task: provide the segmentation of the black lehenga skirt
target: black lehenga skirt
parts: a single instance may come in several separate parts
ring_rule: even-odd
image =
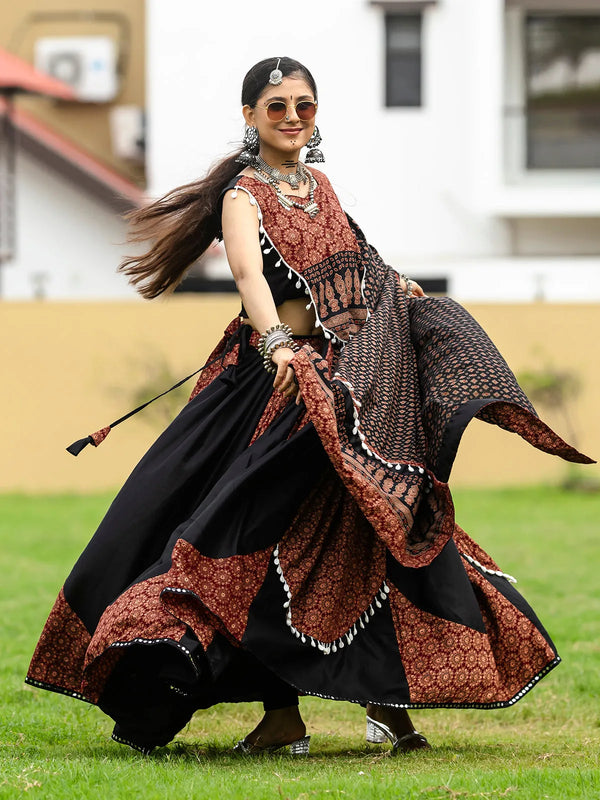
[[[171,740],[197,710],[221,702],[263,699],[271,675],[302,693],[360,703],[372,702],[402,707],[463,707],[496,708],[513,704],[560,660],[543,626],[509,580],[460,528],[431,565],[417,569],[401,566],[382,543],[333,468],[304,407],[273,392],[273,376],[265,371],[250,327],[241,326],[236,345],[213,372],[206,373],[196,394],[141,460],[117,496],[62,589],[41,636],[28,673],[28,683],[97,704],[116,721],[114,738],[146,752]],[[321,337],[303,338],[333,364],[335,348]]]

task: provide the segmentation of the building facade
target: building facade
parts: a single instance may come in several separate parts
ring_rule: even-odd
[[[58,101],[45,96],[16,93],[11,120],[7,120],[6,92],[0,88],[0,298],[4,300],[133,298],[135,294],[123,276],[116,273],[117,264],[130,248],[123,245],[128,232],[121,213],[143,202],[145,184],[143,127],[145,100],[145,0],[121,0],[117,8],[111,0],[95,0],[93,4],[78,1],[26,0],[0,4],[0,48],[29,69],[31,65],[73,86],[77,101]],[[0,87],[5,85],[0,74]]]
[[[319,85],[319,122],[326,161],[324,167],[344,205],[390,264],[461,300],[592,301],[600,299],[600,10],[598,0],[389,0],[328,0],[304,15],[296,6],[262,1],[209,4],[186,0],[148,0],[148,170],[150,194],[156,195],[203,173],[213,161],[237,147],[244,133],[238,100],[243,76],[250,65],[267,56],[289,55],[309,65]]]
[[[388,263],[422,281],[429,291],[447,292],[461,301],[599,301],[600,292],[600,0],[327,0],[311,11],[263,0],[208,3],[191,0],[126,0],[116,13],[108,0],[99,0],[92,16],[74,1],[69,12],[47,0],[41,12],[33,0],[1,10],[2,46],[34,63],[56,37],[88,37],[113,41],[118,92],[106,102],[56,103],[36,97],[18,99],[18,106],[65,140],[58,148],[66,159],[24,137],[17,163],[16,256],[2,268],[0,296],[4,299],[132,298],[135,293],[115,268],[125,252],[126,225],[118,214],[124,196],[116,185],[116,205],[102,188],[128,181],[124,199],[131,199],[148,179],[148,196],[156,196],[203,174],[213,162],[238,147],[244,133],[239,101],[242,79],[249,66],[266,56],[290,55],[309,65],[319,85],[319,122],[326,161],[324,167],[344,205]],[[232,283],[222,248],[215,248],[195,272],[214,289]],[[128,127],[143,115],[147,128],[145,159],[126,149],[137,141]],[[91,183],[77,172],[86,151],[94,161]],[[119,126],[125,135],[125,156],[119,152]],[[69,71],[67,52],[59,69]],[[199,285],[190,279],[183,288],[194,289]]]

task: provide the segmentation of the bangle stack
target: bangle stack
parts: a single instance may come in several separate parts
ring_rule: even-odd
[[[267,372],[274,373],[278,370],[272,359],[274,351],[280,348],[288,348],[296,352],[298,348],[292,337],[292,329],[286,323],[280,323],[270,328],[264,333],[260,337],[258,344],[258,350],[263,359],[263,364]]]
[[[406,288],[405,292],[406,296],[412,296],[413,282],[407,275],[403,274],[399,275],[405,282]]]

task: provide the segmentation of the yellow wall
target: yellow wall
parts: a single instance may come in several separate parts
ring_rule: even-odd
[[[108,35],[119,41],[119,30],[113,22],[87,19],[51,21],[34,21],[31,15],[35,13],[72,12],[113,12],[121,15],[129,22],[131,33],[128,56],[119,94],[114,105],[129,104],[145,107],[145,0],[96,0],[90,5],[79,0],[20,0],[17,2],[0,2],[0,45],[24,60],[33,63],[34,41],[41,36],[54,36]],[[133,181],[143,186],[145,181],[143,165],[122,160],[113,155],[111,146],[108,114],[112,104],[73,103],[55,101],[40,97],[18,97],[18,103],[54,129],[63,134]]]
[[[3,353],[1,361],[0,432],[2,455],[0,466],[0,491],[83,491],[118,487],[161,429],[154,412],[144,412],[116,429],[98,449],[87,448],[76,458],[65,452],[65,446],[115,419],[135,405],[134,391],[144,382],[151,360],[167,361],[175,381],[202,365],[230,319],[236,315],[239,305],[235,295],[173,297],[161,302],[82,303],[5,303],[0,306],[0,334]],[[583,391],[572,409],[581,449],[593,456],[600,455],[600,426],[597,420],[597,399],[600,395],[597,343],[600,338],[600,307],[596,305],[522,305],[469,305],[515,371],[546,364],[572,369],[582,377]],[[566,469],[564,462],[534,450],[519,438],[476,420],[466,432],[452,478],[453,485],[508,485],[525,482],[559,481]],[[559,433],[566,434],[563,421],[546,417]],[[587,468],[590,475],[600,479],[598,466]]]

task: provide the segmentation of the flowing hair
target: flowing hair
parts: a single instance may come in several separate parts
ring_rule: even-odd
[[[152,299],[176,287],[182,280],[186,271],[208,248],[221,231],[220,198],[224,188],[243,168],[235,161],[241,153],[241,148],[215,164],[205,177],[174,189],[161,198],[127,214],[130,225],[128,242],[152,241],[152,245],[143,255],[125,257],[117,269],[129,276],[129,280],[143,297]],[[253,66],[244,78],[241,98],[242,104],[254,108],[269,81],[269,76],[279,60],[279,68],[284,76],[301,75],[310,86],[317,101],[317,91],[314,78],[306,67],[294,59],[284,57],[266,59]]]

